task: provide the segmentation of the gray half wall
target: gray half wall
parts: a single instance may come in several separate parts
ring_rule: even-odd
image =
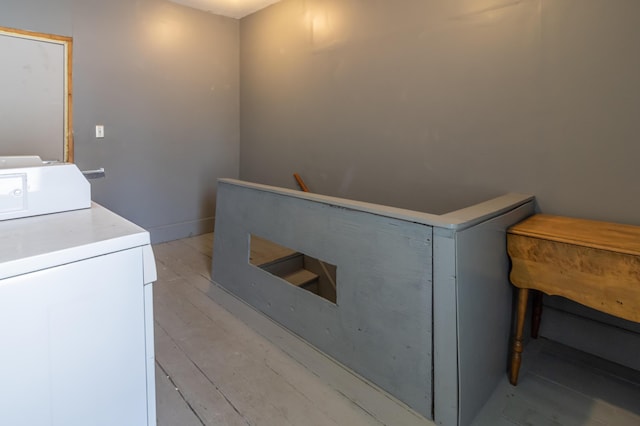
[[[456,234],[456,279],[458,328],[457,332],[458,342],[460,425],[470,424],[472,420],[492,394],[500,380],[505,377],[509,358],[510,348],[514,288],[509,281],[509,261],[506,250],[506,231],[508,227],[523,220],[535,212],[533,203],[528,203],[516,209]]]
[[[432,418],[432,227],[321,203],[228,184],[219,183],[212,275],[215,282],[300,336],[319,349],[391,394],[427,418]],[[249,242],[251,233],[337,266],[337,305],[297,287],[249,263]]]

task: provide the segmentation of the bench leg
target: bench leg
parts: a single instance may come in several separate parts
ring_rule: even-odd
[[[521,354],[523,350],[523,343],[522,345],[524,325],[528,299],[529,289],[521,288],[518,294],[517,322],[516,325],[516,335],[513,342],[511,360],[511,364],[509,380],[512,385],[517,385],[519,371],[521,363]]]

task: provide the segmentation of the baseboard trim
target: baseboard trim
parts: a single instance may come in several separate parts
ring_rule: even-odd
[[[618,327],[550,307],[545,306],[543,312],[540,331],[541,336],[630,368],[640,371],[640,358],[638,354],[640,350],[640,334]]]
[[[150,233],[152,244],[156,244],[189,237],[196,235],[213,232],[215,221],[214,217],[205,218],[196,220],[149,228],[147,229]]]

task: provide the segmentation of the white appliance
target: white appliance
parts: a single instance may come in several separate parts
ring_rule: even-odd
[[[25,426],[156,426],[154,365],[152,284],[156,279],[156,270],[148,232],[94,203],[83,209],[73,195],[60,197],[65,203],[57,204],[56,192],[66,192],[63,182],[81,182],[79,178],[65,178],[67,171],[57,171],[60,165],[5,168],[13,173],[2,174],[1,183],[25,181],[26,215],[37,214],[64,206],[72,211],[0,221],[0,407],[0,425]],[[56,179],[61,178],[56,185],[39,179]],[[23,176],[11,181],[10,174]],[[3,209],[10,204],[3,198]],[[83,185],[77,185],[78,190],[84,192]],[[67,176],[77,176],[74,170]]]
[[[89,183],[77,166],[69,163],[43,162],[38,156],[15,156],[13,157],[0,157],[0,220],[4,220],[65,211],[87,208],[91,207],[91,196]]]

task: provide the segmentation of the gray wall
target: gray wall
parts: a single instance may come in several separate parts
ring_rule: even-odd
[[[441,213],[510,191],[534,193],[545,212],[640,224],[640,199],[635,196],[640,145],[635,141],[640,129],[640,57],[634,53],[640,42],[640,3],[631,0],[471,1],[405,0],[401,2],[353,0],[285,0],[238,21],[188,9],[162,0],[3,0],[0,25],[74,36],[74,86],[76,161],[82,169],[106,167],[107,179],[92,182],[94,199],[152,231],[156,239],[170,239],[209,228],[214,211],[215,177],[238,177],[239,131],[242,135],[240,176],[244,179],[293,188],[291,173],[298,170],[316,192]],[[99,142],[93,137],[93,125],[105,124],[107,137]],[[173,35],[169,40],[157,34],[163,27]]]
[[[106,179],[92,181],[93,199],[130,220],[150,230],[154,241],[173,239],[212,229],[215,204],[216,177],[237,177],[239,158],[239,21],[201,12],[162,0],[3,0],[0,15],[0,25],[69,36],[74,38],[74,107],[75,161],[81,169],[106,168]],[[105,124],[105,139],[95,140],[95,124]]]
[[[241,20],[241,179],[294,188],[291,172],[301,172],[312,191],[438,213],[458,208],[510,191],[535,194],[543,212],[640,224],[640,199],[637,195],[640,118],[640,2],[629,0],[490,0],[484,1],[404,0],[400,2],[361,0],[286,0]]]

